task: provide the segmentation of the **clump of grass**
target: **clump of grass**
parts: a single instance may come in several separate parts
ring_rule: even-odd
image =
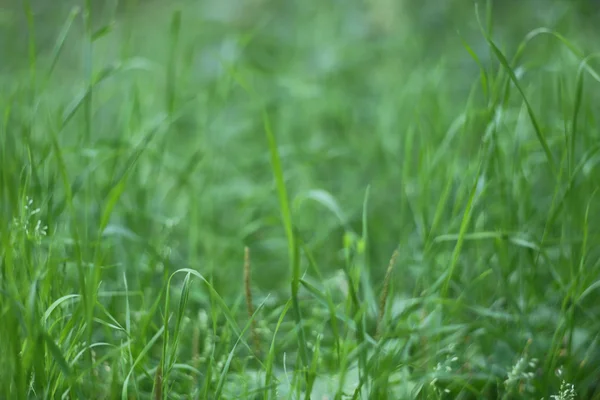
[[[538,398],[568,399],[597,397],[599,310],[595,299],[600,271],[598,248],[600,209],[595,199],[600,183],[595,84],[600,80],[592,53],[597,45],[584,37],[575,16],[571,22],[559,13],[559,0],[543,12],[524,1],[503,23],[497,5],[487,2],[485,24],[455,0],[445,10],[413,9],[398,1],[391,15],[384,15],[386,1],[370,1],[367,15],[357,2],[334,8],[319,2],[287,3],[255,2],[247,15],[229,14],[221,3],[212,0],[199,5],[140,4],[127,12],[84,2],[51,28],[59,34],[52,49],[41,46],[38,0],[29,0],[22,11],[28,40],[27,71],[2,71],[0,99],[0,315],[5,323],[0,324],[0,397],[5,398],[273,399],[278,398]],[[389,23],[413,14],[420,23],[399,26]],[[243,277],[235,255],[244,242]],[[555,25],[537,30],[542,17]],[[458,26],[463,46],[451,38]],[[384,282],[379,297],[371,282]],[[412,32],[409,44],[399,32]]]

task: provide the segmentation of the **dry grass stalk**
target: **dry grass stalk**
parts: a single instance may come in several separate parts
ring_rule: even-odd
[[[248,247],[245,247],[244,252],[244,280],[245,296],[247,307],[247,311],[250,319],[254,314],[254,309],[252,297],[251,284],[251,272],[250,251]],[[253,339],[257,356],[260,354],[260,342],[256,326],[256,318],[254,318],[251,323],[251,332]]]
[[[378,320],[377,325],[376,338],[380,338],[382,333],[383,325],[383,320],[389,291],[389,287],[394,266],[396,262],[399,253],[397,249],[393,252],[386,273],[384,280],[384,284],[382,292],[380,299]]]

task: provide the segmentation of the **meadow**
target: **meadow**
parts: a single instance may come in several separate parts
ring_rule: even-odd
[[[91,1],[63,0],[53,7],[39,0],[9,0],[0,12],[0,378],[1,399],[600,399],[600,144],[597,4],[592,1],[444,1],[374,0],[278,2],[273,0]]]

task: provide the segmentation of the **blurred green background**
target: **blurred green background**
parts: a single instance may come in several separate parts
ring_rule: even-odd
[[[89,75],[121,62],[133,71],[114,75],[94,92],[91,137],[84,139],[89,155],[73,154],[73,166],[86,165],[75,179],[90,179],[101,186],[108,183],[106,159],[116,146],[131,146],[139,140],[136,131],[154,115],[165,110],[170,91],[178,114],[174,128],[150,145],[152,156],[141,161],[128,208],[144,221],[143,229],[162,229],[152,217],[184,221],[175,229],[182,258],[196,251],[227,275],[238,262],[244,244],[252,245],[260,263],[274,273],[263,284],[276,287],[287,269],[278,267],[285,258],[285,242],[278,220],[279,214],[258,110],[267,105],[281,146],[286,174],[293,194],[299,195],[311,190],[325,190],[337,200],[349,226],[359,231],[365,189],[371,184],[372,267],[381,271],[399,239],[409,247],[404,257],[415,257],[443,186],[451,178],[460,186],[472,166],[486,123],[458,136],[451,152],[437,155],[435,166],[430,161],[454,121],[460,118],[479,71],[460,39],[469,45],[486,66],[498,67],[477,24],[475,3],[468,1],[423,2],[382,0],[338,2],[229,1],[190,2],[126,1],[91,1],[92,30],[99,34],[88,59],[81,17],[74,18],[53,74],[43,95],[51,106],[64,113],[70,101],[80,93]],[[36,69],[43,71],[50,65],[56,42],[71,10],[83,10],[84,3],[10,0],[2,9],[2,81],[5,93],[27,86],[30,75],[28,11],[35,36]],[[540,27],[555,29],[583,48],[593,48],[595,2],[530,1],[493,2],[494,36],[509,55],[528,32]],[[330,264],[336,263],[341,225],[330,214],[311,206],[303,208],[302,227]],[[528,51],[525,63],[531,64],[530,80],[545,79],[565,56],[556,40],[541,36]],[[250,99],[229,72],[235,68],[250,77],[260,94]],[[183,11],[177,48],[172,47],[171,17],[174,10]],[[82,145],[80,124],[60,135],[65,144]],[[190,243],[185,234],[191,222],[203,227],[201,243]],[[84,211],[99,213],[100,197]],[[484,21],[486,11],[483,2],[478,9]],[[168,87],[171,72],[175,87]]]

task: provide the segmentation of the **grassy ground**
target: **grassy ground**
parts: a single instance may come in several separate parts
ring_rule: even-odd
[[[542,399],[600,398],[600,305],[600,193],[600,137],[598,79],[592,12],[558,1],[481,4],[453,1],[412,6],[408,1],[284,2],[227,0],[162,5],[159,1],[70,8],[68,1],[50,12],[27,2],[3,10],[3,50],[15,57],[0,69],[0,197],[0,317],[0,398],[240,399],[250,398],[379,399]]]

